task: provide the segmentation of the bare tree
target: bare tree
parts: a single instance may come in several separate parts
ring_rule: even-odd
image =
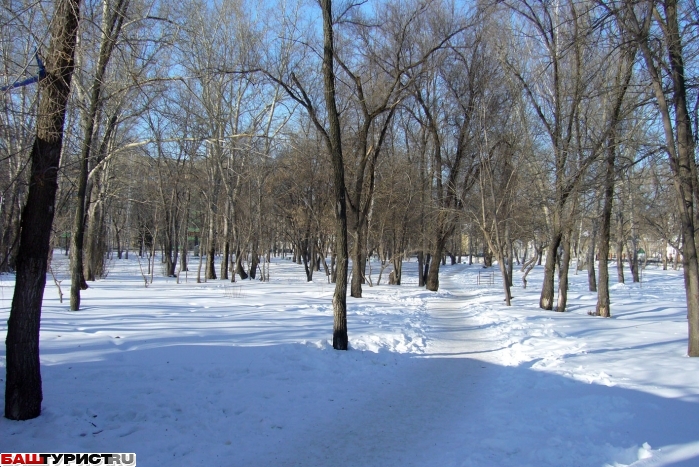
[[[612,5],[614,14],[621,27],[633,36],[639,48],[650,79],[663,126],[668,157],[676,193],[677,208],[680,216],[682,240],[682,256],[689,323],[688,356],[699,357],[699,262],[695,234],[697,196],[699,189],[695,156],[695,142],[692,130],[692,119],[688,109],[688,94],[685,72],[685,58],[683,48],[684,36],[680,28],[681,4],[676,0],[648,1],[637,3],[623,1]]]
[[[70,309],[74,311],[80,309],[80,291],[87,288],[83,268],[83,245],[85,225],[85,203],[90,157],[98,114],[103,104],[101,97],[106,70],[113,51],[122,28],[130,0],[115,0],[115,5],[109,0],[104,0],[101,30],[102,34],[99,51],[98,60],[93,81],[90,90],[89,106],[84,118],[85,125],[80,160],[80,174],[78,179],[77,198],[74,226],[72,235]]]
[[[332,8],[331,0],[321,0],[321,6],[323,18],[323,75],[327,116],[329,125],[328,133],[316,120],[316,124],[324,135],[331,158],[333,170],[333,182],[335,194],[336,238],[335,248],[337,257],[336,284],[333,300],[334,319],[333,334],[333,348],[337,350],[348,350],[346,293],[347,289],[348,261],[346,195],[343,153],[339,115],[336,105],[335,74],[334,69],[334,42]]]
[[[43,64],[40,52],[36,50],[32,31],[45,27],[38,9],[28,8],[19,16],[12,10],[18,6],[14,3],[6,3],[0,9],[0,35],[3,39],[2,56],[2,74],[10,79],[4,83],[1,96],[3,104],[0,114],[0,272],[14,271],[20,230],[21,210],[27,195],[29,156],[35,135],[37,95],[35,86],[27,84],[41,77]]]
[[[619,137],[619,128],[622,117],[623,103],[632,78],[635,49],[627,49],[622,51],[622,55],[619,60],[613,78],[613,102],[608,124],[610,129],[607,136],[604,178],[604,191],[599,246],[599,274],[598,299],[596,307],[596,314],[603,317],[610,317],[609,279],[608,262],[610,239],[610,232],[612,217],[612,207],[616,169],[616,159]],[[622,261],[619,256],[616,261]]]
[[[429,192],[432,196],[435,213],[430,225],[432,246],[430,259],[426,261],[425,285],[428,290],[438,291],[440,263],[448,240],[454,233],[458,224],[458,217],[462,208],[461,202],[474,184],[478,170],[477,152],[472,145],[477,132],[475,123],[479,106],[484,98],[491,76],[488,69],[484,29],[474,27],[450,39],[449,47],[425,63],[424,79],[414,83],[414,97],[420,110],[414,114],[426,131],[428,147],[431,151]]]
[[[43,399],[39,355],[39,335],[41,307],[46,277],[51,228],[53,218],[66,108],[74,66],[74,56],[80,4],[75,0],[57,0],[50,30],[50,42],[46,58],[46,76],[39,83],[39,101],[36,136],[31,153],[31,181],[22,216],[17,265],[16,281],[8,326],[6,342],[6,368],[5,417],[14,420],[24,420],[38,417]]]

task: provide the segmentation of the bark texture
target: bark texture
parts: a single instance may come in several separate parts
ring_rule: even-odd
[[[78,23],[79,5],[78,0],[58,0],[52,22],[50,46],[45,62],[47,76],[39,82],[39,99],[36,137],[31,150],[31,178],[26,204],[22,213],[15,288],[11,308],[6,341],[6,366],[5,417],[14,420],[24,420],[34,418],[41,414],[42,388],[39,357],[39,335],[41,308],[46,277],[51,228],[53,220],[66,107],[74,65],[74,55]]]
[[[331,0],[321,0],[321,6],[323,17],[324,48],[323,61],[323,71],[326,107],[329,125],[329,131],[327,140],[332,160],[335,201],[336,231],[335,248],[337,256],[336,285],[333,300],[334,323],[333,332],[333,348],[337,350],[348,350],[347,320],[346,316],[347,308],[346,304],[348,269],[347,214],[344,166],[341,139],[341,131],[336,101],[334,65],[334,46],[332,12]]]

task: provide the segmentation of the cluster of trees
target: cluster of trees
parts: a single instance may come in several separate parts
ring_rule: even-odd
[[[695,235],[699,189],[695,153],[699,106],[695,72],[697,8],[693,2],[658,0],[601,2],[594,0],[521,0],[459,2],[424,0],[254,4],[239,0],[160,2],[156,0],[85,0],[58,0],[52,5],[19,0],[3,5],[0,17],[5,84],[0,146],[0,271],[16,271],[19,287],[33,196],[48,175],[56,189],[43,207],[51,244],[71,252],[71,310],[80,309],[80,291],[105,273],[105,254],[128,255],[130,250],[151,259],[161,250],[164,275],[175,276],[195,266],[198,280],[268,278],[269,255],[289,246],[309,279],[320,269],[336,284],[334,348],[347,349],[346,292],[359,299],[366,284],[373,285],[369,259],[375,257],[391,283],[400,285],[404,257],[417,256],[420,286],[438,290],[440,265],[477,253],[500,268],[506,303],[510,305],[515,262],[527,273],[537,263],[546,262],[540,307],[565,312],[570,266],[588,271],[590,289],[598,291],[597,315],[610,316],[608,259],[627,257],[634,282],[639,280],[639,251],[660,255],[666,268],[670,247],[680,254],[685,275],[690,326],[689,355],[699,357],[699,279]],[[13,301],[11,323],[36,319],[36,378],[38,374],[38,314],[42,293],[35,291],[32,304]],[[6,416],[19,419],[38,415],[36,403],[28,412],[17,401],[23,386],[7,377]],[[61,153],[38,151],[43,120],[58,119],[53,127]],[[38,71],[33,47],[46,64],[46,75],[37,86],[11,86]],[[43,289],[45,266],[33,266],[34,284]],[[51,250],[47,244],[32,255],[45,259]],[[11,370],[10,342],[14,327],[8,333],[8,375]],[[193,247],[198,254],[198,265],[188,264]],[[623,261],[618,261],[617,278],[623,282]],[[58,80],[52,78],[58,66],[67,75]],[[54,157],[42,166],[38,154]],[[58,57],[76,63],[57,65]]]

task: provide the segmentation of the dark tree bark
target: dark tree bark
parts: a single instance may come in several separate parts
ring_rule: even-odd
[[[5,417],[14,420],[24,420],[37,417],[40,413],[43,398],[39,356],[39,337],[41,306],[46,279],[47,263],[56,194],[58,186],[57,180],[63,136],[65,113],[74,66],[74,55],[79,13],[79,0],[57,0],[50,32],[50,45],[45,62],[46,76],[39,83],[39,99],[36,137],[31,150],[31,176],[27,200],[21,218],[21,230],[18,249],[16,283],[11,307],[6,340],[6,366]]]
[[[250,266],[248,274],[250,279],[256,279],[258,264],[259,266],[259,257],[256,246],[254,246],[251,251],[251,259]]]
[[[217,211],[217,207],[215,203],[218,194],[220,183],[216,183],[214,188],[212,197],[209,201],[208,238],[206,258],[205,277],[206,280],[213,280],[217,279],[215,267],[216,237],[215,223]]]
[[[184,210],[184,214],[180,228],[181,254],[178,277],[178,282],[179,282],[180,273],[188,271],[187,257],[189,248],[188,233],[188,229],[190,209],[191,193],[187,191],[186,201]]]
[[[358,298],[362,298],[362,284],[366,284],[366,266],[367,262],[365,246],[368,226],[366,220],[362,219],[361,214],[356,216],[365,226],[358,227],[355,232],[357,240],[355,242],[352,255],[353,259],[352,270],[352,277],[350,287],[350,293],[352,297]]]
[[[113,221],[115,236],[115,240],[117,248],[117,259],[122,259],[123,255],[122,254],[123,250],[121,240],[121,230],[116,223],[116,220]]]
[[[625,2],[622,10],[615,12],[621,25],[633,34],[641,51],[653,88],[664,131],[666,147],[672,172],[680,223],[683,247],[682,251],[689,327],[688,356],[699,357],[699,262],[695,234],[695,195],[697,187],[695,151],[695,143],[692,131],[691,117],[688,110],[684,60],[677,0],[662,0],[656,3],[639,4]],[[659,37],[652,37],[650,25],[657,20]],[[661,49],[667,56],[667,62],[657,55]],[[668,75],[665,81],[664,74],[667,69]]]
[[[417,253],[418,269],[418,275],[419,287],[423,287],[425,284],[425,277],[423,272],[424,266],[424,254],[422,251],[418,251]]]
[[[348,350],[347,322],[346,315],[347,309],[346,305],[348,266],[347,217],[345,178],[339,117],[336,105],[336,100],[334,65],[334,49],[333,26],[331,0],[321,0],[321,6],[323,17],[324,48],[323,61],[323,71],[326,107],[329,126],[327,141],[332,161],[335,198],[336,233],[335,249],[337,256],[336,286],[333,298],[334,323],[333,332],[333,348],[339,350]]]
[[[687,104],[687,95],[682,40],[679,25],[677,0],[667,0],[662,3],[666,20],[666,41],[671,73],[673,105],[676,133],[676,141],[673,145],[668,137],[668,146],[672,148],[670,153],[681,223],[683,242],[682,260],[685,273],[685,286],[688,314],[689,333],[688,346],[688,356],[699,357],[699,263],[695,237],[694,200],[693,196],[697,182],[694,175],[696,171],[695,146]],[[671,127],[669,113],[662,111],[665,128]],[[656,95],[663,91],[656,86]],[[644,52],[648,52],[646,43]]]
[[[347,321],[346,316],[347,307],[346,302],[348,278],[348,230],[345,176],[340,124],[336,101],[333,24],[331,0],[320,0],[323,20],[323,50],[322,69],[327,128],[321,120],[314,103],[293,72],[289,76],[293,84],[288,83],[268,72],[264,73],[284,88],[288,95],[306,109],[314,125],[322,136],[330,156],[333,173],[334,211],[336,220],[334,246],[334,255],[336,259],[335,280],[335,288],[333,299],[334,324],[333,329],[333,348],[337,350],[347,350],[348,346]]]
[[[425,283],[426,290],[437,291],[439,287],[439,279],[440,259],[442,256],[447,239],[447,235],[451,235],[451,232],[445,234],[440,232],[436,237],[435,245],[431,262],[428,254],[428,262]],[[446,223],[448,221],[442,221],[441,218],[438,222],[440,227],[443,225],[442,222]]]
[[[5,197],[4,203],[0,203],[0,209],[4,209],[0,214],[0,232],[3,232],[0,236],[0,272],[7,272],[15,270],[16,250],[17,243],[20,231],[20,223],[21,209],[19,205],[22,191],[20,187],[17,187],[10,196],[9,203]],[[5,206],[9,206],[9,210],[6,209]],[[69,250],[66,244],[66,252]]]
[[[230,241],[226,238],[224,241],[222,259],[220,267],[220,276],[221,280],[229,280],[228,273],[229,268],[230,246]]]
[[[217,279],[215,268],[215,251],[214,238],[209,238],[209,246],[207,254],[206,262],[205,277],[206,280],[213,280]]]
[[[632,239],[631,244],[631,248],[626,247],[629,252],[629,266],[632,277],[632,282],[636,283],[640,282],[639,267],[638,255],[636,241]]]
[[[248,274],[245,271],[242,264],[242,253],[240,249],[241,248],[237,248],[235,258],[235,271],[239,276],[241,280],[245,280],[248,278]]]
[[[600,233],[599,252],[599,276],[598,299],[595,312],[598,316],[605,317],[611,317],[609,290],[609,276],[608,259],[610,247],[610,238],[612,209],[614,190],[615,160],[616,153],[614,144],[608,144],[607,151],[604,196]]]
[[[554,288],[554,274],[556,263],[558,249],[562,240],[562,233],[559,231],[555,231],[548,246],[547,251],[546,259],[544,267],[544,277],[540,299],[540,308],[547,310],[553,310]]]
[[[422,271],[422,279],[424,284],[426,285],[426,283],[430,267],[431,261],[431,256],[428,252],[425,256],[425,260],[424,267]]]
[[[606,145],[604,195],[600,234],[599,257],[599,268],[600,272],[598,292],[598,299],[595,314],[604,317],[611,317],[609,290],[609,282],[608,259],[610,247],[611,223],[612,209],[614,192],[617,130],[621,117],[621,110],[624,97],[629,87],[633,71],[633,62],[636,55],[637,49],[624,52],[624,59],[621,64],[616,79],[617,94],[614,108],[611,114],[609,125],[610,130]],[[623,266],[620,270],[621,277],[623,281]],[[618,258],[621,258],[621,251],[618,251]],[[620,230],[623,235],[623,225]]]
[[[331,255],[331,259],[330,272],[331,272],[330,277],[331,283],[336,283],[336,253],[333,251]]]
[[[223,230],[223,250],[222,259],[220,267],[220,276],[221,280],[228,280],[229,261],[230,249],[230,235],[229,231],[230,219],[229,215],[230,213],[230,203],[227,199],[225,210],[225,214],[223,218],[224,223]]]

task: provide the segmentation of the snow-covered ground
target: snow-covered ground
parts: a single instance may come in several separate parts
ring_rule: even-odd
[[[403,286],[364,287],[365,299],[348,299],[351,351],[339,352],[331,349],[333,287],[320,272],[313,283],[306,283],[302,267],[281,259],[272,263],[270,283],[211,281],[201,284],[161,278],[145,289],[137,261],[113,260],[108,278],[92,284],[82,295],[83,310],[71,313],[49,278],[42,315],[41,344],[44,399],[41,418],[18,423],[0,417],[0,452],[136,452],[139,466],[453,466],[505,467],[510,466],[699,466],[699,360],[686,357],[687,327],[682,272],[647,268],[641,284],[615,285],[612,289],[612,319],[591,318],[586,312],[594,309],[595,294],[588,292],[586,273],[571,276],[568,313],[546,312],[537,307],[542,271],[533,270],[527,290],[515,287],[513,306],[505,308],[500,288],[486,280],[492,270],[463,265],[442,267],[440,292],[430,293],[416,286],[416,263],[405,264]],[[13,277],[0,275],[0,337],[4,337],[12,294]],[[60,280],[67,274],[59,256],[54,263]],[[4,370],[0,370],[0,397],[4,397]],[[0,366],[4,366],[4,346],[0,346]]]

